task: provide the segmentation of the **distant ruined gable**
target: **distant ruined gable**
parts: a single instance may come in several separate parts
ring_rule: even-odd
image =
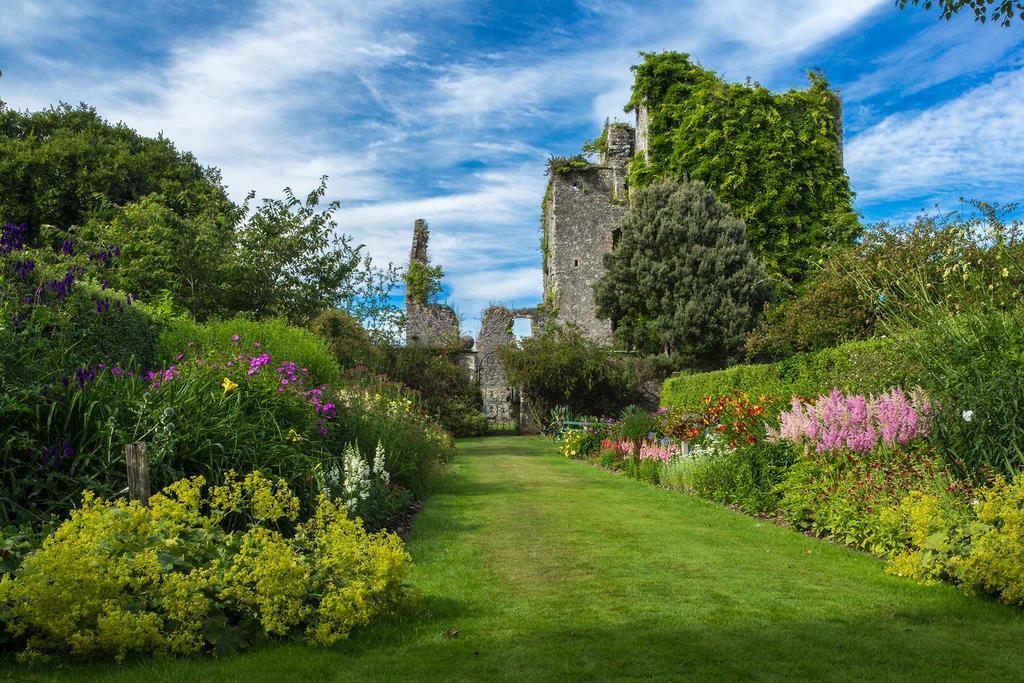
[[[453,309],[446,305],[418,300],[407,285],[405,298],[406,314],[406,344],[439,347],[453,345],[460,336],[460,321]],[[429,265],[428,252],[429,233],[425,219],[417,219],[414,225],[413,238],[409,264],[410,271],[418,264],[425,266]]]

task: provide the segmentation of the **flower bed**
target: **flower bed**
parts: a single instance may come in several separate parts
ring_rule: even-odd
[[[87,493],[81,506],[16,567],[0,578],[0,629],[30,658],[61,652],[77,655],[113,655],[120,659],[129,653],[228,654],[268,638],[294,638],[325,646],[347,637],[353,628],[393,609],[400,599],[409,557],[396,535],[367,533],[359,523],[351,521],[344,503],[321,496],[311,517],[300,520],[300,501],[283,483],[253,472],[243,477],[230,474],[222,485],[207,487],[202,476],[180,480],[152,497],[148,506],[123,500],[105,501]]]

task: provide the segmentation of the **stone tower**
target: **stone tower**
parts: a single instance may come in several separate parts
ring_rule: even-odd
[[[416,301],[407,288],[405,297],[406,315],[406,344],[411,345],[442,346],[454,343],[459,337],[460,323],[458,316],[449,306],[425,301]],[[428,251],[429,231],[425,219],[417,219],[414,224],[412,246],[410,256],[410,268],[413,263],[428,264]]]
[[[613,249],[613,232],[619,227],[627,209],[626,184],[629,162],[635,151],[635,133],[633,127],[624,123],[610,123],[607,130],[606,147],[597,163],[586,168],[552,173],[547,192],[543,221],[546,249],[544,261],[544,300],[556,323],[573,323],[589,338],[599,343],[610,345],[612,341],[611,321],[598,319],[593,296],[593,285],[604,272],[603,255]]]

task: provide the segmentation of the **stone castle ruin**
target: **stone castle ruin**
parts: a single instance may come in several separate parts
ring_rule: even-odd
[[[503,306],[491,306],[484,311],[478,337],[460,336],[460,321],[453,309],[443,304],[416,300],[406,293],[406,344],[440,347],[453,346],[456,339],[460,342],[453,359],[480,385],[484,412],[491,426],[514,426],[522,431],[539,431],[538,417],[524,410],[525,399],[510,384],[497,352],[504,346],[515,343],[513,324],[516,319],[529,319],[532,335],[539,335],[550,322],[574,324],[588,337],[602,344],[612,344],[612,328],[609,321],[597,319],[592,287],[603,272],[602,256],[613,247],[613,235],[626,212],[626,181],[629,163],[637,146],[633,126],[623,123],[611,123],[608,127],[606,148],[597,164],[563,173],[553,173],[544,202],[544,302],[536,307],[511,309]],[[414,224],[410,263],[428,264],[429,231],[424,219],[417,219]]]
[[[624,123],[608,124],[606,149],[597,163],[588,167],[552,173],[545,198],[543,215],[544,301],[555,322],[575,324],[583,334],[597,342],[610,345],[612,341],[612,327],[610,321],[597,319],[592,287],[603,273],[603,256],[612,249],[614,232],[622,221],[627,208],[626,180],[630,161],[636,148],[634,128]]]
[[[597,163],[572,164],[552,170],[542,205],[543,302],[534,308],[512,309],[492,305],[484,313],[478,338],[462,337],[462,350],[455,358],[480,385],[486,417],[491,425],[517,424],[521,431],[537,431],[540,426],[524,407],[528,403],[509,384],[497,350],[516,341],[512,330],[514,319],[530,319],[532,335],[540,334],[547,324],[571,324],[596,343],[611,345],[614,331],[610,321],[598,319],[593,293],[594,285],[604,273],[603,256],[613,249],[616,234],[628,208],[627,180],[631,161],[636,154],[648,159],[650,117],[645,105],[635,107],[635,126],[622,122],[606,123],[603,148]],[[449,306],[413,301],[407,296],[407,343],[440,346],[460,336],[459,319]],[[410,262],[427,263],[427,229],[422,218],[415,223]],[[837,113],[839,165],[842,164],[841,114]]]
[[[460,320],[452,308],[442,304],[418,301],[407,292],[406,297],[406,344],[458,348],[452,359],[465,369],[471,379],[479,383],[483,400],[483,410],[491,426],[527,428],[520,420],[522,398],[510,385],[498,354],[501,347],[515,343],[513,324],[516,319],[528,319],[531,323],[531,334],[536,335],[542,331],[548,314],[541,308],[510,309],[502,306],[491,306],[484,312],[479,334],[476,340],[469,336],[460,336]],[[429,232],[424,219],[416,219],[414,226],[410,263],[428,264]]]

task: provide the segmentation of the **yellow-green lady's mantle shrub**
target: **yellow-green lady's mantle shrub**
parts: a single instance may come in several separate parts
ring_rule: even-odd
[[[1004,602],[1024,606],[1024,474],[1019,474],[1010,481],[1000,476],[989,486],[977,491],[977,499],[970,505],[955,504],[951,499],[929,494],[913,493],[893,512],[902,516],[909,533],[908,547],[891,555],[887,572],[928,582],[944,578],[973,589],[996,595]]]
[[[104,501],[86,493],[82,505],[12,572],[0,578],[0,626],[30,655],[63,652],[79,655],[114,655],[122,659],[128,652],[163,653],[231,652],[264,637],[292,637],[327,645],[347,637],[352,629],[397,606],[410,559],[398,537],[389,533],[368,534],[359,523],[348,519],[345,506],[322,497],[311,519],[298,524],[299,501],[285,485],[254,472],[244,477],[230,476],[224,485],[206,488],[202,476],[180,480],[151,498],[149,508],[126,500]]]

